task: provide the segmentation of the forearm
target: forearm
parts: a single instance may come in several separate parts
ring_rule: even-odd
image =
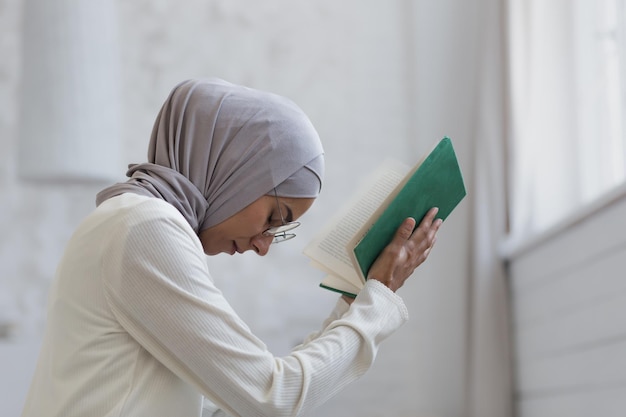
[[[323,322],[320,329],[308,335],[301,344],[295,347],[294,350],[299,350],[304,346],[317,338],[322,334],[329,324],[338,319],[342,317],[344,313],[348,310],[349,306],[341,296],[337,301],[333,309],[327,318]]]

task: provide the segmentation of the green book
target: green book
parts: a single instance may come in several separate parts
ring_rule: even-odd
[[[327,289],[352,296],[356,295],[365,283],[369,269],[387,244],[391,241],[397,229],[405,218],[412,217],[419,222],[431,207],[439,207],[437,217],[445,220],[465,196],[466,191],[462,175],[451,140],[446,137],[440,140],[411,170],[398,162],[387,160],[365,181],[353,198],[305,248],[304,252],[311,260],[314,266],[327,273],[320,286]]]
[[[445,220],[448,216],[466,195],[466,191],[462,175],[451,140],[445,136],[435,147],[420,164],[415,167],[392,195],[392,199],[381,215],[355,244],[353,251],[355,261],[363,277],[367,277],[369,269],[387,244],[391,241],[396,231],[404,219],[411,216],[419,222],[432,207],[439,207],[437,218]]]

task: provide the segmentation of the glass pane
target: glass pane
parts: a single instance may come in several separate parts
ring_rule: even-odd
[[[574,13],[575,60],[573,69],[577,74],[577,88],[576,103],[578,111],[576,122],[579,134],[579,155],[580,160],[582,201],[587,201],[623,181],[625,177],[626,153],[626,139],[623,120],[626,113],[626,73],[624,51],[626,47],[624,36],[626,20],[624,14],[624,0],[578,0]]]

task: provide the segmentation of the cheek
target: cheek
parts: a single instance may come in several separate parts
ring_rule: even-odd
[[[218,244],[226,241],[250,239],[262,233],[268,227],[267,220],[272,213],[272,206],[263,199],[259,200],[223,222],[204,231],[206,238],[202,240],[212,244]]]
[[[252,222],[241,223],[237,229],[236,233],[238,237],[247,238],[251,238],[260,234],[266,229],[267,221],[258,221]]]
[[[265,230],[266,220],[255,216],[239,216],[239,217],[228,219],[230,220],[220,225],[216,229],[212,235],[214,239],[220,241],[224,240],[247,239],[251,238],[261,233]]]
[[[238,236],[243,237],[252,237],[262,233],[268,226],[267,220],[270,214],[260,213],[245,213],[247,214],[238,218],[236,223],[232,229]]]

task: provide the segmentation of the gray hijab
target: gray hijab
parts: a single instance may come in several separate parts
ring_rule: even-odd
[[[129,166],[128,181],[110,186],[97,194],[96,205],[114,196],[129,192],[163,199],[178,209],[197,233],[227,219],[262,196],[276,192],[280,197],[315,198],[321,189],[324,168],[323,151],[317,132],[301,109],[291,101],[281,96],[233,84],[217,79],[187,80],[174,88],[160,110],[154,125],[148,151],[148,162]]]

